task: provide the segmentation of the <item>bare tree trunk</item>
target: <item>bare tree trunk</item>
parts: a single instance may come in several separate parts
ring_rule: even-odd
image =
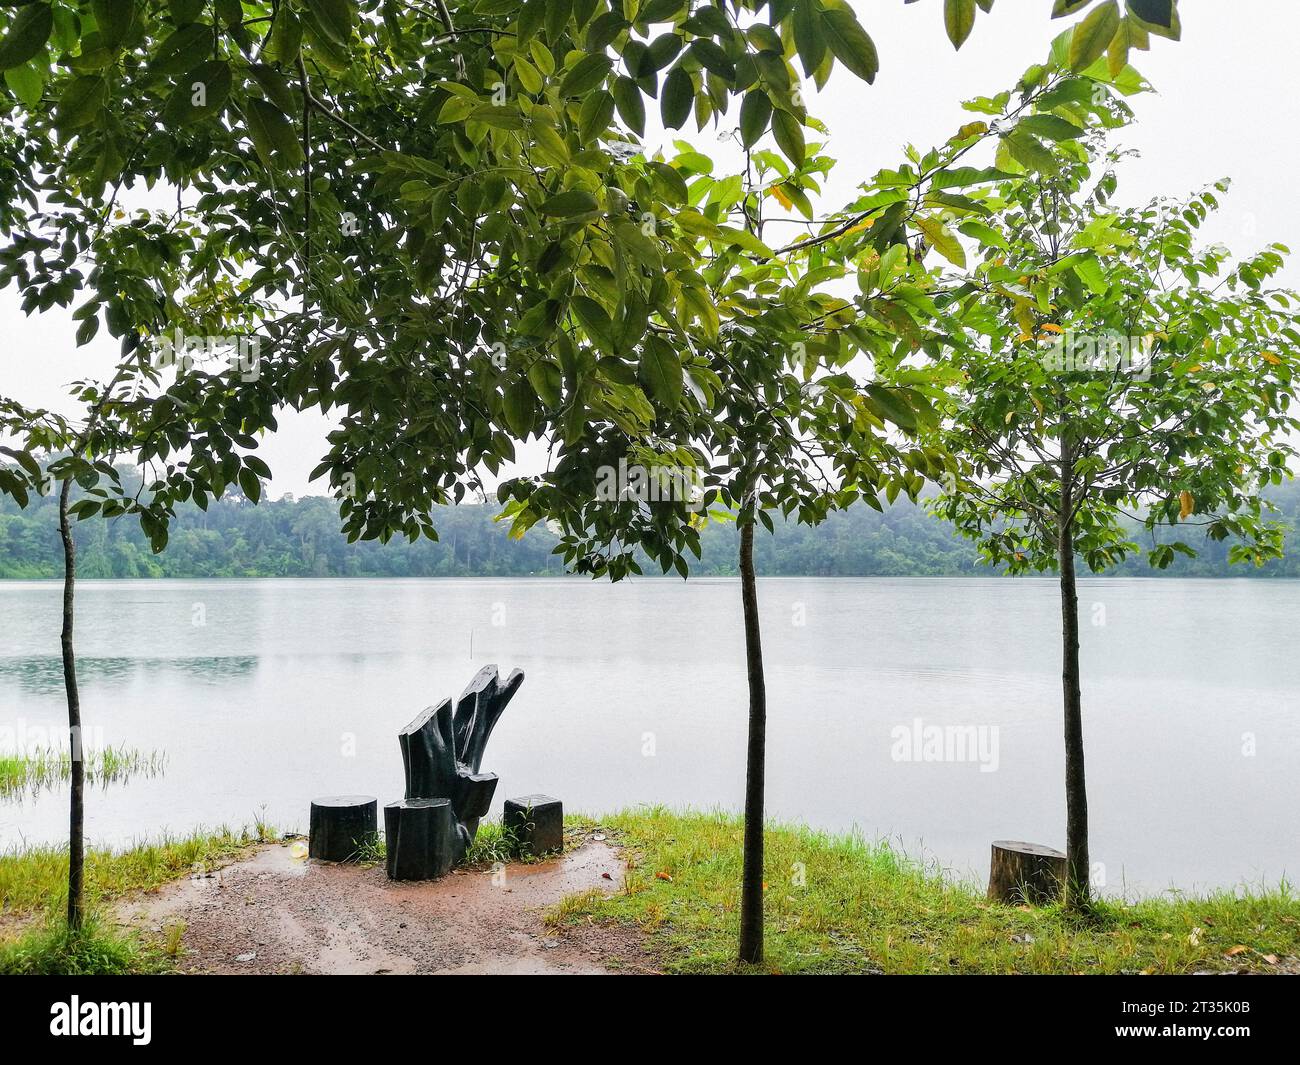
[[[1072,487],[1073,455],[1067,440],[1062,447],[1061,509],[1058,519],[1058,553],[1062,623],[1062,670],[1067,812],[1065,900],[1068,910],[1081,911],[1088,907],[1090,899],[1090,863],[1088,841],[1088,819],[1082,722],[1079,653],[1078,604],[1075,568],[1072,519],[1074,503]]]
[[[757,594],[753,557],[753,542],[756,516],[751,509],[749,522],[741,526],[739,563],[743,607],[749,698],[749,720],[746,785],[744,811],[744,842],[740,926],[739,960],[746,963],[760,963],[763,958],[763,879],[764,857],[763,819],[764,815],[766,701]]]
[[[80,707],[73,640],[76,567],[76,547],[69,520],[68,508],[72,481],[70,477],[63,480],[59,500],[59,527],[64,556],[64,577],[61,643],[64,679],[68,710],[71,780],[69,833],[69,870],[67,916],[69,927],[75,930],[81,926],[83,914],[84,837],[84,769]]]

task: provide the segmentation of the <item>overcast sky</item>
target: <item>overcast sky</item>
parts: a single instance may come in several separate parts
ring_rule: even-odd
[[[1219,216],[1201,230],[1206,243],[1221,241],[1240,255],[1277,240],[1300,251],[1300,217],[1295,184],[1300,168],[1300,73],[1295,48],[1300,36],[1300,6],[1293,0],[1182,0],[1184,39],[1176,43],[1154,38],[1151,53],[1135,53],[1136,64],[1158,91],[1133,98],[1138,123],[1124,132],[1121,143],[1142,153],[1121,171],[1120,200],[1138,203],[1158,194],[1179,196],[1226,176],[1234,180]],[[1068,22],[1047,19],[1048,0],[1000,0],[990,15],[980,14],[972,38],[954,55],[943,33],[940,0],[904,6],[901,0],[852,0],[881,55],[881,71],[874,86],[866,86],[839,68],[823,93],[809,100],[809,110],[831,128],[830,155],[839,161],[822,203],[831,209],[851,200],[855,186],[882,166],[898,162],[900,146],[909,141],[923,148],[945,141],[970,115],[959,108],[960,100],[1008,89],[1027,66],[1045,56],[1050,41]],[[103,333],[87,348],[76,349],[70,312],[57,310],[25,318],[13,290],[0,291],[0,392],[25,402],[71,411],[65,387],[73,379],[103,375],[118,346]],[[271,495],[322,493],[320,481],[310,487],[306,477],[323,452],[329,422],[321,415],[283,415],[279,433],[266,439],[258,451],[275,472]],[[713,130],[697,134],[688,128],[685,136],[707,154],[720,155]],[[1300,288],[1300,267],[1288,270],[1288,284]]]

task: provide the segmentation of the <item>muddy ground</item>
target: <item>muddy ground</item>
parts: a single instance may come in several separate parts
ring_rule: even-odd
[[[291,843],[270,845],[218,871],[169,884],[154,894],[129,900],[117,909],[121,920],[149,932],[160,933],[182,921],[185,929],[177,967],[183,972],[231,974],[490,974],[597,974],[654,972],[654,964],[637,929],[590,924],[554,929],[542,922],[545,911],[568,895],[594,889],[610,893],[621,888],[625,867],[616,850],[603,840],[587,838],[563,857],[534,864],[509,864],[494,870],[455,871],[437,882],[389,882],[382,866],[334,865],[297,857]]]

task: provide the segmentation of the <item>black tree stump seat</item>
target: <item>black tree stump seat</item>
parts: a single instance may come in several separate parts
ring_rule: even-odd
[[[423,880],[439,878],[449,872],[454,863],[458,845],[457,825],[450,800],[446,798],[415,798],[387,804],[384,809],[387,874],[391,880]]]
[[[537,794],[506,800],[504,804],[503,827],[507,838],[512,840],[516,853],[525,856],[538,856],[563,850],[563,811],[561,801],[546,795]]]
[[[377,801],[373,796],[357,795],[323,797],[313,800],[310,807],[309,856],[318,859],[339,862],[356,860],[362,847],[377,835]]]

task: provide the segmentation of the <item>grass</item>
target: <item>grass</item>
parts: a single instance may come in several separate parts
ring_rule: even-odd
[[[476,868],[489,867],[499,863],[518,861],[528,862],[534,860],[526,857],[521,859],[517,854],[517,843],[513,832],[509,830],[499,821],[483,821],[479,824],[475,837],[462,860],[462,865]]]
[[[80,930],[71,932],[65,918],[68,860],[66,847],[22,847],[0,854],[0,912],[17,919],[8,938],[0,927],[0,975],[39,974],[77,975],[164,972],[181,953],[185,925],[177,921],[166,926],[159,941],[109,926],[104,916],[106,905],[130,893],[154,890],[173,879],[196,872],[206,872],[233,859],[253,844],[275,841],[275,830],[259,816],[252,827],[219,829],[141,842],[122,852],[91,848],[86,855],[85,903],[87,916]],[[27,920],[44,913],[44,920]]]
[[[520,858],[516,853],[516,845],[513,833],[505,828],[500,821],[482,820],[479,825],[475,837],[459,865],[479,869],[490,867],[498,863],[517,861],[529,862],[535,860],[529,857]],[[381,834],[377,834],[359,848],[357,858],[359,862],[370,865],[383,863],[386,858],[386,842]]]
[[[167,960],[160,951],[137,935],[108,927],[97,917],[88,918],[77,932],[70,931],[64,918],[52,916],[43,924],[28,929],[16,938],[0,943],[0,975],[125,975],[166,971]]]
[[[197,871],[206,871],[233,858],[252,844],[274,840],[272,827],[260,821],[254,826],[235,830],[225,827],[210,831],[200,831],[184,836],[168,836],[141,842],[122,852],[93,848],[86,852],[86,900],[88,910],[134,891],[150,891],[175,878]],[[0,854],[0,909],[6,914],[22,915],[61,909],[65,905],[68,862],[66,846],[32,846],[16,848]]]
[[[1069,915],[1058,907],[1028,908],[988,903],[979,885],[948,880],[893,851],[887,844],[778,824],[766,835],[766,961],[759,971],[794,973],[1189,973],[1199,971],[1278,970],[1277,960],[1300,955],[1300,900],[1285,884],[1274,890],[1146,900],[1131,905],[1103,902],[1086,919]],[[651,948],[669,972],[712,973],[736,971],[742,821],[733,815],[673,812],[659,808],[626,812],[601,820],[602,829],[623,845],[630,865],[625,890],[612,896],[590,892],[568,898],[548,914],[552,924],[600,921],[634,923],[648,934]]]
[[[71,774],[71,758],[69,752],[56,747],[49,747],[27,754],[0,754],[0,798],[10,798],[52,787],[69,779]],[[102,749],[86,752],[84,762],[86,783],[102,785],[125,781],[134,776],[157,776],[165,770],[166,756],[161,752],[142,752],[131,748],[109,746]]]

